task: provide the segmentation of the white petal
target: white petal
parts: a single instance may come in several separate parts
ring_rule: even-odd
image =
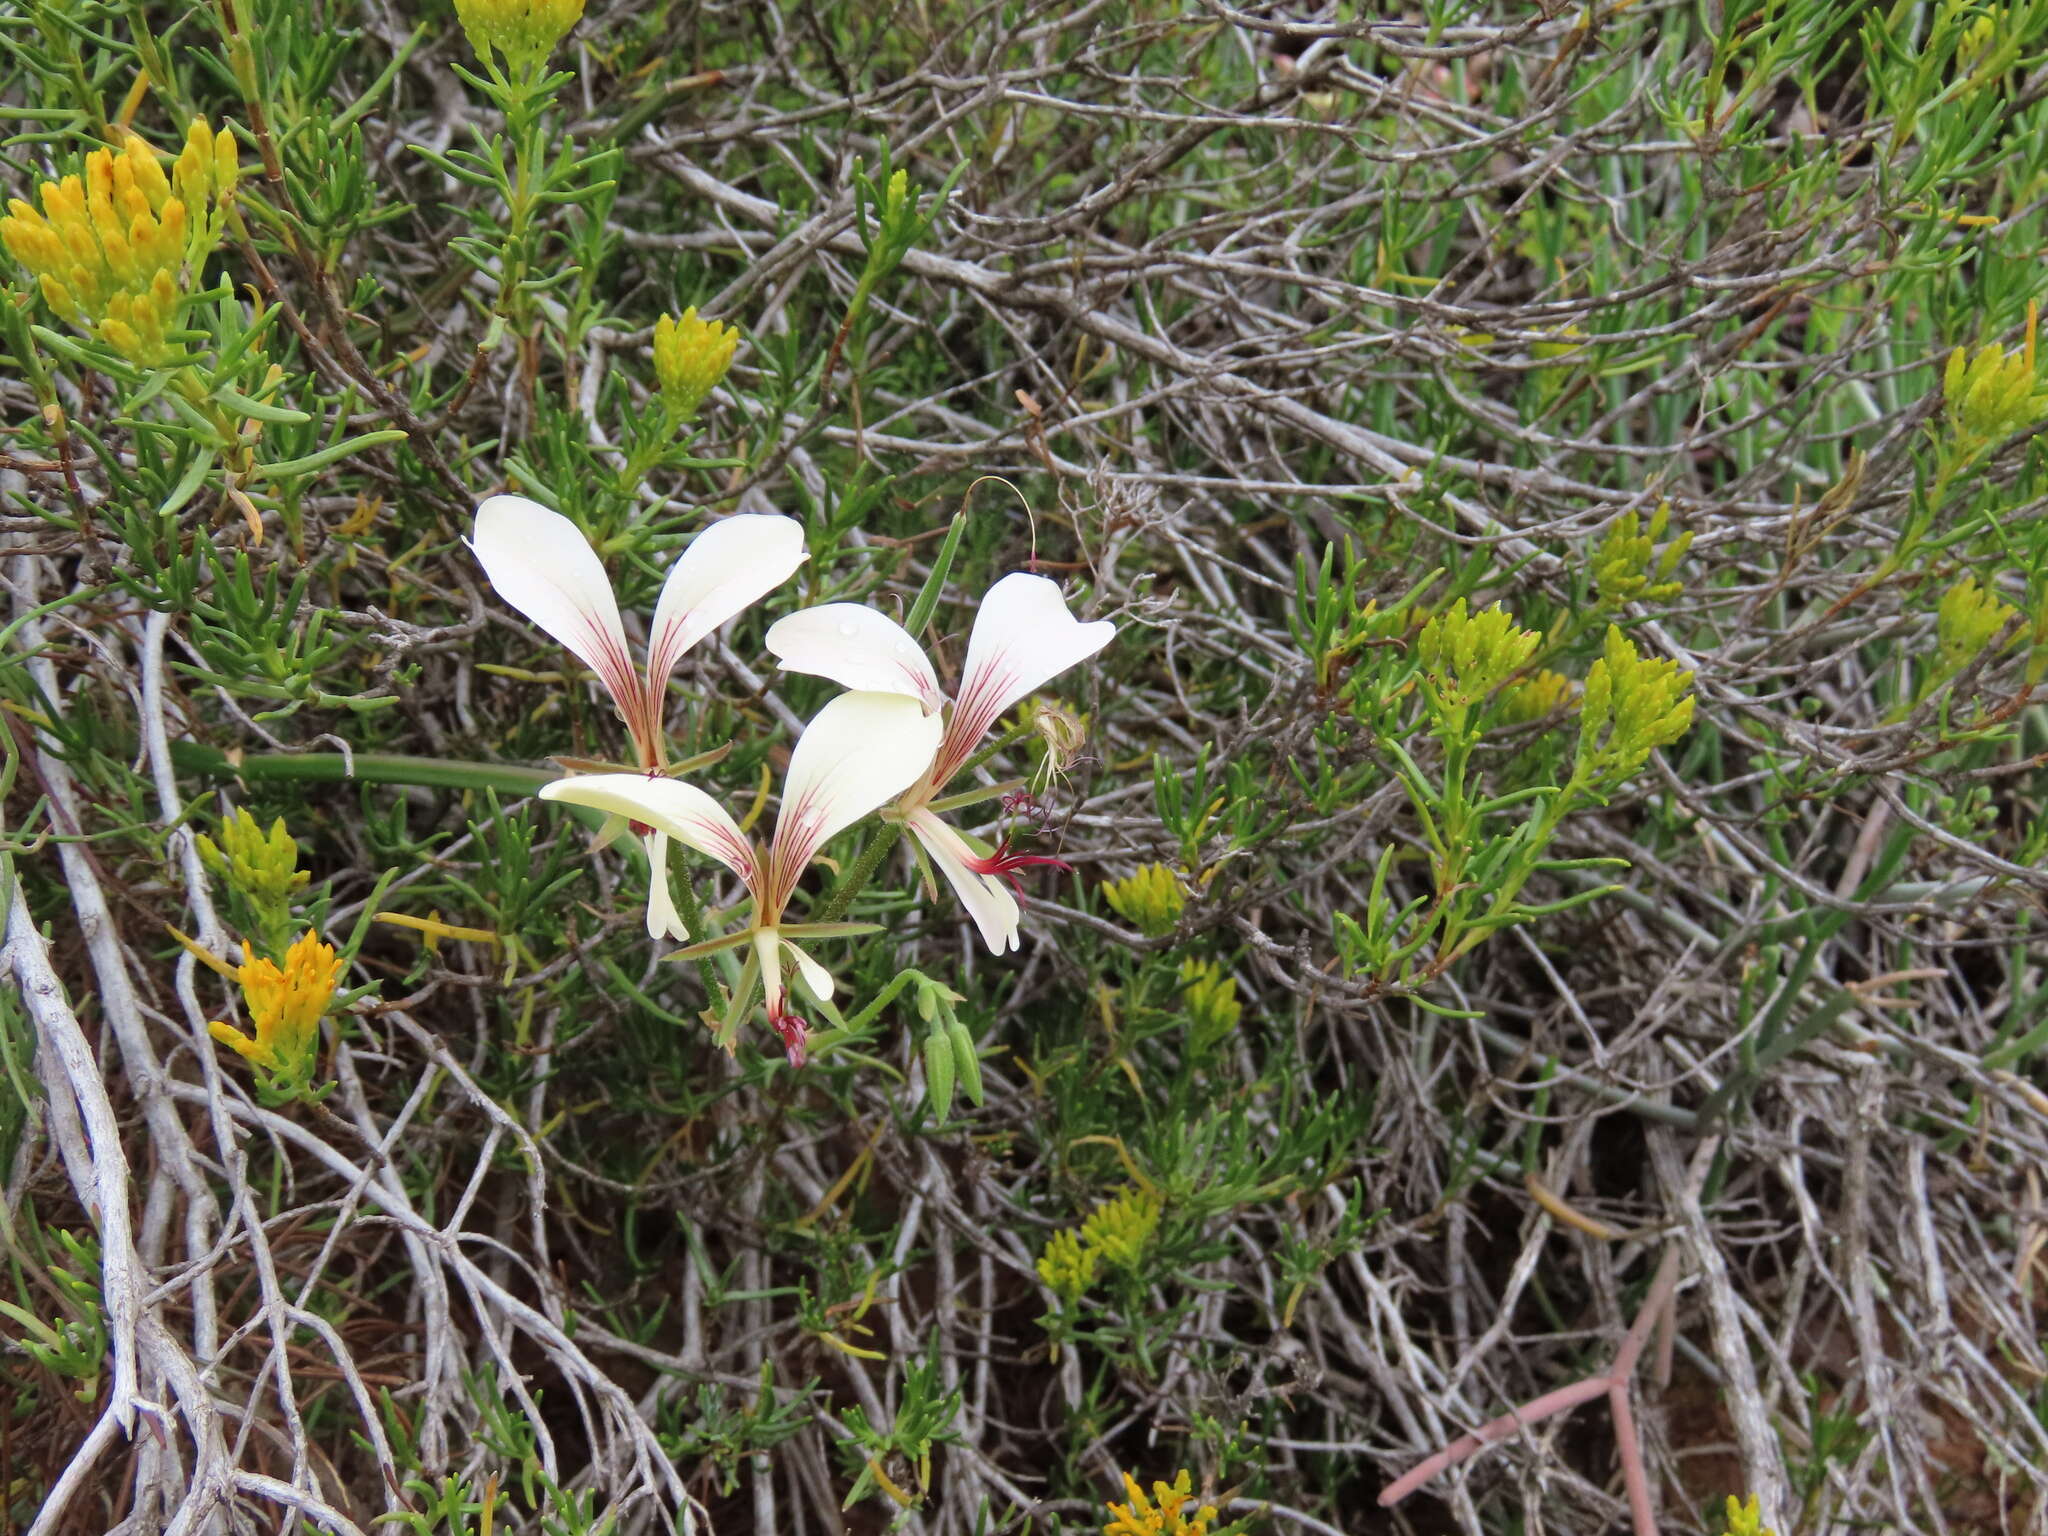
[[[705,636],[786,581],[807,556],[803,526],[791,518],[770,514],[743,514],[722,519],[696,536],[672,565],[658,603],[651,630],[649,678],[663,687],[681,657]]]
[[[785,779],[775,838],[775,863],[780,896],[785,899],[816,852],[834,835],[915,784],[929,766],[943,731],[940,718],[926,715],[919,702],[899,695],[852,691],[832,700],[811,720],[792,753]]]
[[[1000,954],[1019,948],[1020,908],[1014,896],[1000,879],[980,873],[966,861],[976,856],[956,831],[928,809],[920,809],[908,818],[908,826],[943,873],[974,921],[990,952]]]
[[[479,506],[469,545],[499,595],[596,672],[623,710],[639,691],[611,583],[587,538],[570,520],[520,495],[491,496]]]
[[[1114,635],[1115,626],[1106,620],[1083,624],[1072,617],[1057,584],[1045,577],[1015,572],[998,581],[984,599],[974,623],[937,782],[947,781],[993,724],[1012,705],[1054,677],[1100,651]]]
[[[542,799],[589,807],[629,818],[721,862],[753,886],[756,865],[751,843],[726,811],[700,789],[673,779],[632,773],[577,775],[550,781],[538,791]]]
[[[830,603],[802,610],[778,621],[769,629],[764,643],[785,670],[823,677],[852,690],[899,694],[919,699],[928,713],[941,709],[946,698],[927,655],[906,630],[877,610],[855,603]]]
[[[650,889],[647,916],[647,930],[650,937],[658,939],[668,937],[687,942],[694,938],[683,921],[673,902],[667,869],[669,836],[662,832],[651,832],[643,839],[650,865]]]
[[[829,1001],[835,990],[834,980],[824,967],[795,942],[783,939],[783,947],[795,960],[800,976],[812,996],[822,1001]]]

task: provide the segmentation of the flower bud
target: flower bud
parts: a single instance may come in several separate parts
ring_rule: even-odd
[[[738,341],[737,329],[700,318],[694,305],[684,311],[680,319],[664,315],[656,322],[653,341],[655,366],[664,402],[677,424],[689,420],[730,369]]]

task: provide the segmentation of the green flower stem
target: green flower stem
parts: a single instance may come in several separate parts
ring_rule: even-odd
[[[216,749],[189,742],[172,743],[172,761],[182,771],[215,779],[237,779],[253,783],[326,783],[353,782],[407,785],[420,787],[495,791],[511,795],[533,795],[543,785],[561,776],[557,771],[508,764],[372,753],[247,754],[237,760]]]
[[[685,868],[670,888],[679,893],[679,907],[692,944],[701,943],[710,937],[700,900],[695,889],[693,880]],[[722,994],[709,956],[700,956],[696,961],[696,968],[706,993],[708,1008],[718,1007]],[[667,879],[667,871],[658,869],[650,869],[650,879]]]
[[[850,870],[828,897],[824,906],[810,922],[830,922],[839,920],[855,898],[871,879],[902,834],[902,825],[896,822],[885,822],[870,839]]]

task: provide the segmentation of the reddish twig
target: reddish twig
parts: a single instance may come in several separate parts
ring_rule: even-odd
[[[1479,1427],[1422,1462],[1387,1487],[1377,1500],[1383,1508],[1396,1504],[1439,1473],[1461,1464],[1488,1446],[1555,1415],[1604,1395],[1608,1397],[1614,1414],[1617,1450],[1622,1466],[1635,1536],[1658,1536],[1647,1476],[1629,1397],[1629,1384],[1652,1330],[1668,1310],[1677,1277],[1679,1250],[1675,1245],[1666,1250],[1645,1301],[1607,1372],[1540,1396]]]

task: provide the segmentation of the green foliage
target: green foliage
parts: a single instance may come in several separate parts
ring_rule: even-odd
[[[100,1255],[95,1240],[60,1230],[54,1234],[65,1261],[48,1263],[42,1270],[53,1289],[59,1310],[53,1317],[43,1317],[29,1307],[0,1299],[0,1314],[22,1330],[16,1343],[33,1362],[60,1378],[77,1384],[74,1394],[82,1404],[97,1399],[109,1339],[101,1292]]]
[[[1924,1151],[1972,1160],[1924,1219],[2009,1288],[2032,1238],[2014,1214],[2048,1055],[2038,916],[2048,849],[2048,458],[2035,315],[2048,239],[2048,0],[1523,9],[1430,3],[1323,40],[1226,26],[1198,6],[689,8],[475,0],[407,15],[246,0],[176,16],[107,0],[38,0],[0,29],[9,111],[0,339],[9,361],[0,779],[10,940],[42,932],[119,1134],[151,1328],[217,1398],[235,1468],[349,1500],[365,1530],[588,1533],[677,1513],[663,1457],[716,1524],[902,1520],[989,1532],[1126,1502],[1115,1471],[1186,1473],[1122,1517],[1146,1536],[1266,1501],[1348,1529],[1390,1465],[1310,1445],[1402,1444],[1444,1405],[1385,1359],[1452,1360],[1510,1400],[1548,1390],[1616,1305],[1595,1231],[1648,1231],[1697,1197],[1743,1308],[1776,1323],[1775,1238],[1821,1206],[1859,1093],[1885,1105],[1863,1156],[1876,1189],[1906,1188]],[[992,954],[894,826],[849,829],[792,898],[832,935],[835,979],[798,1072],[752,1037],[758,957],[647,941],[642,842],[526,802],[561,771],[630,756],[619,720],[576,658],[508,612],[464,545],[478,499],[509,487],[562,510],[600,553],[637,648],[678,550],[732,513],[780,510],[804,524],[802,569],[687,658],[656,725],[696,782],[765,841],[791,746],[836,686],[774,667],[765,627],[814,602],[862,601],[902,622],[957,687],[982,592],[1009,571],[1045,573],[1119,642],[1011,709],[959,785],[970,847],[1039,849],[1072,869],[1023,868],[1020,952]],[[121,1322],[98,1278],[123,1256],[60,1116],[83,1103],[10,973],[0,991],[0,1164],[14,1226],[0,1389],[7,1517],[26,1526],[110,1393]],[[1820,1254],[1789,1368],[1833,1371],[1781,1416],[1799,1526],[1925,1527],[1876,1477],[1835,1508],[1871,1389],[1825,1352],[1851,1292]],[[1510,1440],[1467,1483],[1487,1531],[1558,1526],[1558,1478],[1608,1478],[1605,1455],[1577,1444],[1541,1479]],[[1889,1381],[1973,1391],[2006,1456],[2026,1349],[1935,1363],[1888,1334]],[[141,1428],[87,1483],[215,1499]],[[670,876],[693,931],[742,928],[748,897],[718,866],[676,858]],[[1873,1272],[1914,1272],[1918,1234],[1865,1231]],[[148,208],[68,202],[103,162]],[[1552,1224],[1533,1271],[1511,1251],[1530,1221]],[[141,1516],[82,1501],[67,1527]]]

